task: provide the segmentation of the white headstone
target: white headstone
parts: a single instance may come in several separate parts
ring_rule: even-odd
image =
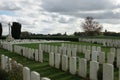
[[[62,55],[62,69],[63,71],[67,71],[68,69],[68,56],[64,55]]]
[[[66,55],[66,47],[63,47],[63,54],[61,55]]]
[[[88,62],[90,59],[90,50],[86,50],[85,53],[85,58]]]
[[[23,70],[23,80],[31,80],[30,77],[30,69],[28,67],[24,67]]]
[[[116,49],[114,48],[110,48],[110,52],[112,53],[116,53]]]
[[[40,80],[40,74],[34,71],[32,71],[31,74],[31,80]]]
[[[35,61],[38,61],[39,59],[38,55],[39,56],[38,54],[38,50],[36,48],[35,53]]]
[[[105,63],[105,52],[100,52],[99,55],[99,63],[101,64]]]
[[[5,56],[3,55],[1,55],[1,67],[4,71],[5,69]]]
[[[107,63],[113,64],[115,56],[115,54],[110,52],[110,53],[107,54]]]
[[[42,50],[42,46],[43,45],[39,44],[39,50]]]
[[[106,63],[104,64],[103,65],[103,80],[114,80],[114,68],[112,64]]]
[[[42,64],[43,62],[43,51],[39,49],[39,60]]]
[[[77,48],[73,48],[72,51],[72,57],[76,57],[77,52]]]
[[[82,46],[82,53],[85,53],[86,49],[86,46]]]
[[[101,52],[101,47],[97,47],[97,51],[100,52]]]
[[[99,68],[99,63],[95,61],[90,61],[90,80],[97,80],[97,72]]]
[[[97,51],[93,51],[92,54],[92,61],[97,61],[98,52]]]
[[[9,68],[9,60],[7,59],[9,59],[6,55],[5,57],[5,71],[8,72]]]
[[[71,48],[68,48],[67,51],[67,56],[70,57],[72,56],[72,53]]]
[[[78,72],[79,76],[86,78],[87,72],[87,60],[83,58],[82,58],[80,59],[79,60],[79,67]]]
[[[58,46],[55,46],[55,54],[58,53]]]
[[[61,55],[59,54],[55,54],[55,66],[58,70],[60,67],[61,59]]]
[[[52,52],[51,51],[51,48],[50,47],[52,46],[48,45],[48,53]]]
[[[96,48],[96,46],[92,46],[92,52],[97,51]]]
[[[117,66],[119,69],[120,65],[120,49],[117,49]]]
[[[49,65],[53,67],[54,65],[54,53],[50,52],[52,53],[49,53]]]
[[[12,70],[12,63],[11,65],[12,59],[10,57],[8,62],[9,66],[9,70]]]
[[[51,80],[51,79],[44,77],[40,80]]]
[[[70,73],[72,74],[76,74],[76,72],[77,68],[76,70],[77,66],[76,64],[77,62],[76,57],[70,57],[69,65]]]

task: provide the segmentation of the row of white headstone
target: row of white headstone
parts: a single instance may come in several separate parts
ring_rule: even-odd
[[[70,57],[70,58],[66,55],[55,54],[53,53],[49,53],[49,65],[58,69],[62,69],[64,71],[68,71],[72,74],[74,75],[77,74],[82,77],[85,78],[87,77],[87,69],[88,71],[87,66],[87,60],[83,58],[78,58],[78,59],[75,57]],[[103,66],[103,71],[102,76],[103,74],[103,80],[114,80],[114,68],[112,64],[108,63],[104,63]],[[90,68],[89,72],[89,76],[90,80],[98,80],[97,76],[99,73],[98,74],[99,66],[99,62],[95,61],[90,61],[90,65],[89,69]],[[119,70],[119,80],[120,80],[120,68]],[[76,66],[78,65],[78,67]],[[78,61],[78,64],[77,63]]]
[[[77,54],[76,48],[73,48],[77,45],[71,45],[63,43],[62,46],[63,47],[52,46],[44,44],[39,44],[39,49],[35,49],[19,46],[15,45],[14,47],[14,52],[15,52],[26,57],[30,59],[35,59],[33,60],[37,61],[43,62],[43,50],[46,51],[55,53],[59,53],[63,55],[67,55],[69,57],[76,57],[76,52]],[[105,59],[105,53],[103,52],[101,52],[101,47],[92,46],[92,53],[89,49],[91,48],[87,49],[87,47],[84,51],[85,59],[87,59],[87,61],[93,60],[91,61],[97,61],[101,64],[102,64],[106,62]],[[109,53],[107,55],[107,63],[109,63],[113,64],[114,60],[115,62],[115,56],[116,58],[118,68],[120,65],[120,51],[118,47],[117,51],[115,48],[111,48]],[[13,50],[12,48],[12,44],[7,43],[3,43],[2,46],[3,48],[8,50],[11,51]],[[84,46],[83,46],[84,48],[86,47]],[[70,47],[68,48],[65,47]]]
[[[54,66],[59,69],[60,67],[62,67],[62,70],[65,71],[69,70],[71,74],[76,74],[76,70],[78,70],[76,69],[76,62],[73,62],[77,60],[77,58],[75,56],[68,56],[68,55],[64,54],[61,55],[61,54],[54,54],[54,53],[51,53],[51,52],[49,53],[49,64],[50,64],[50,66],[53,66],[54,67]],[[96,62],[99,61],[99,63],[101,63],[101,64],[105,64],[105,53],[103,52],[102,53],[99,53],[95,51],[93,52],[92,50],[92,54],[91,54],[92,56],[91,57],[92,59],[91,59],[92,61],[96,61]],[[115,53],[116,51],[115,51],[115,48],[111,48],[111,50],[110,50],[111,52],[108,54],[108,56],[107,56],[107,63],[109,63],[109,64],[113,64],[115,57],[116,54]],[[29,52],[28,49],[25,49],[25,50],[23,49],[24,47],[22,47],[22,49],[21,49],[21,46],[14,47],[14,49],[16,53],[18,51],[18,53],[20,53],[21,54],[21,50],[24,50],[24,51],[22,51],[24,56],[27,57],[28,54],[29,54]],[[119,67],[120,66],[120,50],[119,49],[117,49],[117,66]],[[90,51],[87,52],[85,53],[85,58],[86,58],[86,60],[89,60],[90,59],[90,54],[89,53]],[[39,45],[39,48],[40,50],[45,49],[45,47],[44,48],[42,48],[41,44]],[[35,59],[37,61],[38,60],[38,55],[37,54]],[[99,60],[97,60],[97,57],[99,58]],[[28,54],[26,55],[26,53],[28,52]],[[33,58],[35,55],[33,55]],[[71,63],[71,66],[70,66],[70,63]],[[62,64],[62,66],[60,66]],[[32,51],[29,51],[32,52]],[[68,63],[69,63],[69,66]],[[26,52],[24,53],[24,52]],[[62,58],[61,57],[62,56]],[[61,60],[61,59],[63,59]],[[61,63],[61,62],[63,62]],[[84,66],[82,65],[82,66]],[[94,49],[93,50],[94,50]],[[34,52],[34,51],[33,51]],[[81,63],[82,64],[82,63]],[[83,68],[84,68],[84,67]]]
[[[62,43],[62,46],[61,47],[48,45],[46,44],[41,44],[40,43],[39,48],[45,51],[46,52],[50,53],[51,52],[65,54],[69,54],[69,56],[71,52],[71,55],[76,56],[77,51],[78,52],[83,52],[84,54],[86,50],[91,50],[91,46],[84,46],[72,44],[68,44]],[[1,43],[1,44],[3,48],[8,50],[12,52],[13,51],[12,46],[12,44],[8,42],[5,42]],[[92,46],[92,51],[101,51],[101,47]]]
[[[14,52],[17,53],[18,53],[18,54],[30,59],[41,62],[42,64],[43,60],[43,50],[39,49],[38,51],[38,49],[34,49],[21,46],[15,45],[14,46]]]
[[[117,49],[117,55],[115,54],[116,52],[115,48],[111,48],[110,51],[111,52],[107,54],[107,61],[105,61],[105,53],[104,52],[100,52],[100,48],[99,51],[94,51],[96,50],[94,46],[93,48],[94,52],[93,50],[91,54],[90,50],[86,50],[84,56],[85,54],[85,59],[88,61],[97,61],[101,64],[105,63],[106,62],[112,64],[113,64],[115,60],[115,55],[117,58],[116,62],[117,60],[117,67],[119,67],[120,65],[120,49]],[[45,48],[46,47],[42,48],[43,46],[42,47],[40,43],[39,48],[39,50],[35,49],[33,49],[25,47],[15,45],[14,48],[15,52],[21,54],[19,55],[22,55],[30,59],[35,59],[33,60],[43,62],[43,51]],[[74,50],[73,48],[73,54],[71,50],[72,49],[68,49],[66,52],[66,49],[63,49],[63,54],[61,55],[67,55],[69,57],[76,57],[76,49]],[[21,52],[21,49],[23,51]],[[45,46],[44,43],[43,45]],[[49,53],[51,53],[50,51]],[[24,53],[22,54],[20,53],[22,53]],[[54,51],[53,52],[54,54]]]
[[[87,50],[93,51],[97,51],[101,52],[101,47],[94,46],[90,47],[92,46],[85,46],[73,44],[69,44],[63,43],[62,44],[60,47],[46,44],[39,44],[39,48],[40,48],[44,51],[49,53],[52,52],[57,53],[55,54],[59,53],[63,55],[68,55],[70,58],[71,56],[76,57],[77,56],[77,52],[80,52],[81,53],[82,51],[83,55],[86,51]]]
[[[48,45],[46,44],[41,44],[39,45],[39,49],[44,50],[46,52],[51,53],[49,52],[59,53],[64,55],[65,54],[71,56],[76,56],[76,53],[79,52],[85,53],[86,50],[91,50],[91,46],[85,46],[70,44],[65,44],[63,42],[61,47]],[[13,50],[12,44],[8,42],[5,42],[1,43],[1,44],[3,48],[8,50],[12,52]],[[92,51],[101,51],[101,47],[92,46]]]
[[[1,47],[11,52],[13,51],[12,44],[8,42],[2,42],[1,44],[0,42]]]
[[[99,51],[100,52],[101,51],[101,47],[99,46],[90,46],[82,45],[72,44],[62,43],[61,47],[62,45],[62,47],[71,48],[71,49],[76,48],[78,50],[76,51],[84,54],[86,50],[90,50],[91,52],[94,51]]]
[[[118,47],[116,51],[115,48],[111,48],[109,54],[108,52],[106,56],[105,53],[106,52],[101,52],[95,51],[91,53],[90,54],[90,50],[86,50],[85,57],[86,60],[88,61],[92,60],[90,61],[97,61],[101,64],[106,63],[106,62],[111,64],[113,64],[115,61],[117,65],[117,67],[120,67],[120,50]],[[107,56],[107,58],[104,57]],[[115,58],[116,58],[116,59],[115,60]],[[106,60],[107,60],[108,61],[106,61]]]
[[[117,57],[117,61],[116,59],[117,62],[117,65],[119,68],[120,64],[120,58],[119,54],[120,56],[120,51],[118,47],[117,51],[115,48],[111,48],[109,53],[107,55],[107,61],[105,61],[105,52],[103,52],[101,51],[101,47],[92,46],[92,51],[88,50],[91,48],[87,49],[87,47],[84,51],[84,55],[85,57],[84,58],[88,61],[97,61],[101,64],[105,63],[106,62],[112,64],[114,63],[115,59],[115,57]],[[45,44],[40,44],[39,47],[40,48],[47,52],[47,48],[49,50],[48,53],[51,53],[52,52],[56,54],[57,52],[59,55],[60,52],[60,55],[67,55],[69,57],[76,57],[76,54],[77,52],[75,47],[76,45],[65,44],[63,43],[61,48],[60,46],[59,49],[63,48],[61,49],[63,50],[59,50],[58,53],[57,50],[55,49],[59,48],[56,46],[52,46]],[[86,47],[84,46],[83,46],[84,48]],[[68,47],[70,48],[65,48]],[[117,56],[116,54],[117,52]]]
[[[38,72],[34,71],[29,71],[31,70],[27,67],[23,67],[23,65],[19,63],[18,64],[15,60],[14,62],[15,66],[17,66],[21,68],[22,69],[23,79],[24,80],[51,80],[49,78],[45,77],[40,77],[40,74]],[[12,70],[12,65],[13,67],[12,63],[12,59],[4,55],[1,55],[1,68],[7,72],[10,70]]]
[[[84,58],[88,60],[86,61],[91,61],[89,60],[93,61],[97,61],[101,64],[105,63],[106,62],[112,64],[114,63],[116,57],[117,61],[116,59],[117,65],[118,68],[120,65],[120,49],[119,48],[115,49],[116,48],[110,48],[110,50],[108,54],[107,55],[107,61],[105,61],[105,52],[103,52],[101,51],[101,47],[97,46],[99,47],[93,46],[92,45],[92,50],[90,46],[83,46],[83,52],[85,57]],[[72,48],[71,49],[76,47],[78,49],[77,45],[73,44],[67,44],[63,43],[62,46],[68,47]],[[89,48],[86,48],[87,47]]]
[[[71,57],[71,56],[76,57],[77,49],[75,48],[69,48],[63,47],[53,46],[46,44],[39,44],[39,48],[40,48],[44,51],[48,53],[53,52],[57,54],[68,55]]]
[[[83,38],[79,38],[79,41],[86,42],[94,43],[103,44],[103,46],[110,47],[120,47],[120,40],[114,39],[93,39]]]

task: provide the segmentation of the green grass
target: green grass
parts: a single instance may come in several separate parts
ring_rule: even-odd
[[[60,70],[53,68],[55,67],[50,67],[48,63],[49,55],[46,53],[44,53],[44,63],[41,63],[30,60],[26,58],[15,53],[11,53],[5,50],[1,49],[0,50],[0,54],[4,54],[16,60],[17,60],[17,62],[21,63],[25,66],[28,66],[31,70],[35,70],[35,71],[39,72],[42,77],[48,77],[52,79],[53,80],[83,80],[83,79],[76,75],[72,75],[68,72],[64,72]],[[87,45],[92,46],[101,46],[102,50],[103,51],[107,54],[110,50],[110,48],[108,47],[103,47],[103,46],[99,44],[95,44],[83,42],[66,42],[64,43],[73,44],[84,45],[89,46]],[[38,43],[35,43],[31,44],[20,44],[18,45],[23,46],[31,48],[38,49],[39,45]],[[59,42],[55,43],[57,42],[52,42],[54,43],[44,43],[47,44],[57,46],[61,46],[61,43]],[[117,69],[113,69],[115,70],[115,75],[114,73],[115,77],[115,80],[118,80],[118,69],[116,68]],[[78,53],[77,52],[77,56],[82,57],[83,59],[84,55],[85,54]],[[88,61],[88,67],[87,65],[88,69],[87,67],[87,73],[89,73],[89,63]],[[102,67],[101,65],[100,67]]]
[[[72,75],[68,72],[60,71],[62,70],[56,69],[54,68],[49,66],[48,61],[49,60],[45,60],[49,58],[45,58],[44,63],[35,62],[35,61],[28,59],[15,53],[9,52],[6,50],[0,49],[0,55],[3,54],[15,60],[19,63],[23,64],[23,65],[28,67],[33,71],[38,71],[36,72],[41,73],[39,74],[43,77],[48,77],[52,79],[50,80],[82,80],[80,77],[76,75]],[[43,55],[46,56],[46,55],[47,54]]]

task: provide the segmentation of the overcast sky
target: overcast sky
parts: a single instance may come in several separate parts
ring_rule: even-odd
[[[73,34],[71,33],[82,31],[81,26],[80,28],[81,22],[83,22],[86,16],[91,16],[97,21],[104,26],[103,31],[106,29],[109,31],[113,31],[118,32],[120,31],[120,0],[0,0],[0,22],[2,23],[3,27],[3,35],[7,35],[8,33],[8,22],[11,22],[16,21],[21,23],[22,25],[22,31],[28,31],[33,33],[48,34],[59,33],[63,33],[67,32],[67,34]]]

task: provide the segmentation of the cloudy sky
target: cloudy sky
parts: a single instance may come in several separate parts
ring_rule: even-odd
[[[18,21],[19,22],[22,24],[22,31],[28,31],[33,33],[48,34],[59,33],[63,33],[67,32],[67,34],[71,34],[75,32],[76,31],[82,31],[81,26],[80,28],[81,22],[83,22],[86,16],[92,16],[97,21],[104,26],[103,32],[106,28],[109,31],[114,31],[119,32],[120,30],[120,0],[0,0],[0,22],[2,23],[3,27],[3,35],[7,35],[8,33],[8,22]]]

